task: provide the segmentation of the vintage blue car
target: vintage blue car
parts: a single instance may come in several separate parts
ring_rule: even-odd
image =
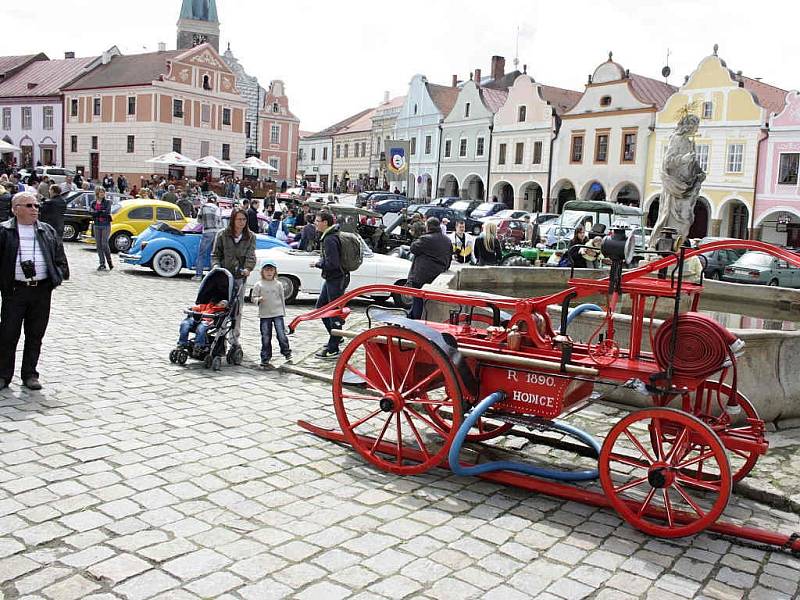
[[[121,259],[124,263],[151,267],[154,272],[163,277],[174,277],[183,269],[194,269],[202,234],[188,231],[180,231],[162,222],[158,222],[150,226],[141,234],[135,237],[129,253],[120,254]],[[256,249],[268,249],[277,247],[288,248],[289,246],[284,242],[259,233],[256,237]],[[209,265],[210,249],[205,264]]]

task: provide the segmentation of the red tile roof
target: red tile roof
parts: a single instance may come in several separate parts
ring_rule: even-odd
[[[780,113],[783,109],[785,105],[785,101],[788,91],[745,76],[738,76],[740,80],[744,83],[744,88],[751,92],[755,97],[759,105],[765,108],[771,113]]]
[[[578,102],[582,95],[581,92],[540,84],[541,96],[553,107],[558,115],[563,114],[572,108]]]
[[[504,90],[491,88],[479,88],[481,96],[485,105],[492,113],[496,113],[505,102],[508,95],[508,92]]]
[[[642,102],[655,104],[657,109],[662,109],[668,98],[678,91],[677,87],[665,83],[651,78],[631,73],[629,77],[632,89],[634,93]]]
[[[11,75],[22,68],[34,61],[43,60],[48,60],[48,57],[43,53],[38,54],[11,56],[4,56],[0,57],[0,80]]]
[[[447,116],[451,111],[456,101],[461,88],[444,86],[430,83],[426,83],[427,89],[433,101],[443,116]]]
[[[63,87],[82,75],[87,67],[96,57],[57,60],[36,61],[10,77],[0,82],[0,97],[41,97],[58,95]]]
[[[308,137],[318,138],[319,137],[329,137],[339,132],[367,113],[371,112],[374,109],[370,108],[355,114],[320,131],[312,134]]]
[[[168,72],[167,62],[186,52],[186,50],[174,50],[170,51],[113,56],[109,63],[99,66],[64,89],[74,90],[149,84]]]
[[[345,127],[336,132],[336,134],[346,134],[366,131],[370,131],[372,127],[372,118],[374,115],[376,109],[372,108],[365,112],[358,118]]]

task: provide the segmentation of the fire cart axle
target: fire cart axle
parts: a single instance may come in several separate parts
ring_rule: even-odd
[[[476,474],[479,478],[496,483],[512,486],[532,492],[602,508],[613,508],[607,496],[599,492],[595,492],[552,481],[547,481],[537,477],[508,471],[492,471]],[[783,534],[762,529],[718,521],[706,527],[707,531],[752,542],[759,543],[800,554],[800,536]],[[377,442],[373,438],[358,435],[359,440],[365,444],[374,446],[377,452],[393,455],[400,451],[403,458],[411,461],[422,462],[426,457],[420,452],[404,445],[399,448],[394,444],[386,442]],[[297,424],[316,436],[336,442],[348,442],[342,432],[316,426],[300,419]],[[663,510],[653,507],[647,507],[643,514],[653,518],[663,518],[666,522],[666,516]],[[691,521],[693,517],[682,512],[674,511],[671,516],[675,522],[682,523]],[[449,468],[445,460],[439,467]],[[634,509],[639,510],[641,506],[631,505]]]

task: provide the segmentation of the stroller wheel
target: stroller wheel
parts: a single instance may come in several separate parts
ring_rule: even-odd
[[[237,345],[231,347],[227,353],[226,358],[228,364],[238,365],[242,364],[243,355],[243,351],[241,347]]]
[[[187,362],[188,356],[188,352],[185,350],[179,350],[177,356],[177,360],[178,364],[183,365]]]
[[[215,371],[219,371],[221,368],[221,357],[217,356],[212,359],[212,369]]]
[[[210,354],[205,357],[204,362],[204,367],[209,370],[212,366],[212,362],[213,358],[211,354]]]
[[[177,363],[178,359],[178,352],[180,352],[176,349],[172,349],[169,354],[169,358],[170,362],[174,364]]]

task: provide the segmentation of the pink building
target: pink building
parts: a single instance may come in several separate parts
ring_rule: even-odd
[[[281,186],[285,181],[288,188],[295,185],[298,149],[299,145],[299,119],[289,110],[288,99],[285,93],[283,81],[275,80],[271,83],[259,115],[259,122],[260,158],[274,167],[279,171],[268,174]]]
[[[786,96],[784,109],[770,118],[769,127],[769,136],[761,141],[759,149],[758,171],[754,217],[754,236],[764,241],[788,247],[800,247],[800,186],[798,174],[800,163],[800,92],[792,91]]]

